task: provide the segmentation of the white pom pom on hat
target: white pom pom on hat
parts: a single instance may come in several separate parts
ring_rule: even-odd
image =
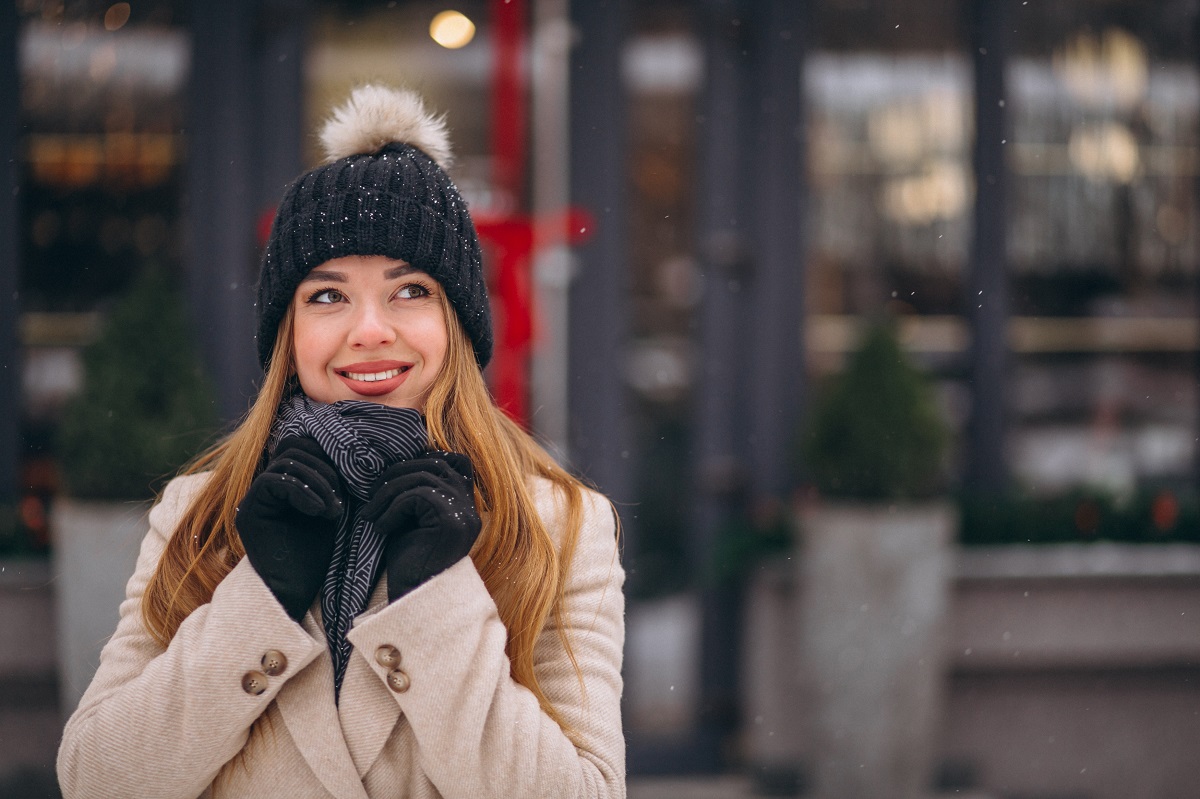
[[[421,99],[415,92],[370,83],[355,89],[345,103],[334,110],[321,129],[320,138],[328,163],[356,154],[370,155],[391,143],[406,143],[419,149],[445,169],[452,163],[452,154],[445,119],[427,112]]]

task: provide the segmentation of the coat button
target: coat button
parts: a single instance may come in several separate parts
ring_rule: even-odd
[[[258,671],[250,671],[243,676],[242,681],[242,688],[246,693],[257,696],[266,691],[268,682],[267,675]]]
[[[376,662],[381,666],[390,670],[395,668],[399,665],[401,658],[400,652],[396,647],[389,644],[385,644],[377,648],[375,655]]]
[[[387,683],[390,689],[397,693],[403,693],[407,691],[411,685],[411,681],[408,675],[403,671],[399,669],[395,669],[390,671],[387,677]]]
[[[261,662],[262,668],[266,675],[271,676],[278,676],[282,674],[286,671],[288,663],[286,656],[280,651],[272,649],[267,651],[263,656]]]

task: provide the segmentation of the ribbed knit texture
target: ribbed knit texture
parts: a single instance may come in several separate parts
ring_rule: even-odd
[[[435,278],[444,290],[471,342],[480,368],[489,363],[493,345],[490,308],[483,274],[479,241],[465,202],[447,174],[423,151],[405,143],[393,143],[374,154],[349,156],[314,169],[300,176],[288,187],[276,213],[262,262],[258,287],[258,321],[257,346],[260,363],[266,369],[275,343],[278,327],[301,281],[313,268],[329,260],[346,256],[384,256],[405,262]]]
[[[270,450],[286,437],[296,435],[312,437],[331,459],[351,496],[335,537],[334,551],[322,591],[321,604],[322,618],[333,664],[335,699],[340,692],[352,646],[346,637],[354,618],[366,608],[382,560],[385,538],[359,513],[379,475],[391,464],[413,458],[425,451],[427,436],[423,420],[417,410],[393,407],[371,402],[350,400],[327,404],[314,401],[298,393],[281,404],[272,432]]]

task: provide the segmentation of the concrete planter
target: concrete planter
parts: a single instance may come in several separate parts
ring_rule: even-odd
[[[52,582],[49,562],[39,559],[0,559],[0,742],[0,797],[57,796],[47,788],[39,793],[35,786],[53,786],[55,755],[62,730],[62,721],[58,709]]]
[[[55,577],[60,697],[60,707],[64,715],[72,713],[97,668],[101,649],[116,628],[119,606],[125,595],[125,585],[133,572],[140,543],[148,530],[149,503],[84,502],[61,498],[55,502],[52,519],[54,541],[52,565]]]
[[[813,758],[812,723],[815,701],[812,683],[801,655],[804,647],[799,599],[803,592],[795,555],[768,559],[757,564],[747,579],[744,611],[741,691],[745,722],[742,729],[742,743],[745,759],[757,791],[765,795],[798,795],[809,782]]]
[[[928,751],[927,726],[940,727],[937,761],[962,795],[1182,799],[1195,797],[1195,742],[1200,734],[1200,546],[1188,544],[1125,545],[1101,542],[1081,545],[948,548],[957,562],[949,578],[951,597],[946,620],[945,676],[932,699],[942,712],[914,711],[891,728]],[[744,661],[745,755],[761,794],[797,795],[796,785],[812,786],[818,749],[828,757],[831,709],[870,683],[863,669],[825,679],[825,690],[834,684],[836,696],[819,689],[815,673],[832,656],[803,624],[816,612],[800,604],[816,593],[838,594],[836,565],[820,566],[819,543],[811,538],[804,567],[796,567],[799,553],[759,564],[747,584]],[[897,706],[911,708],[912,698],[897,700],[895,688],[871,712],[895,720]],[[802,794],[836,796],[826,763],[823,789]],[[902,794],[889,788],[876,794],[888,798]],[[826,620],[811,624],[819,629],[837,626]],[[928,667],[916,679],[930,679]]]
[[[943,753],[946,762],[964,765],[984,790],[995,796],[1085,797],[1093,799],[1195,799],[1197,746],[1200,734],[1200,546],[1189,544],[1127,545],[1099,542],[1080,545],[1013,546],[970,549],[959,553],[948,654],[951,659]]]
[[[808,512],[802,520],[800,616],[802,629],[800,654],[811,686],[814,709],[811,737],[815,796],[833,799],[913,799],[931,794],[943,703],[948,595],[957,518],[951,506],[937,504],[924,506],[831,506]]]

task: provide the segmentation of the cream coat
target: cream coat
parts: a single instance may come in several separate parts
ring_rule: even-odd
[[[583,679],[583,689],[551,623],[542,633],[535,651],[537,677],[548,698],[578,735],[577,747],[541,709],[532,693],[512,680],[504,647],[507,633],[473,563],[467,558],[389,606],[382,584],[349,634],[354,649],[337,706],[332,697],[332,670],[316,602],[301,624],[291,620],[244,558],[218,586],[211,602],[190,614],[165,650],[147,632],[139,615],[143,591],[184,508],[207,475],[172,480],[153,511],[115,634],[103,650],[99,670],[65,729],[57,764],[64,799],[234,797],[260,799],[450,797],[625,797],[624,746],[620,716],[624,573],[618,560],[612,510],[602,496],[586,493],[584,521],[568,584],[565,619]],[[243,689],[243,675],[258,670],[268,649],[284,653],[288,665],[257,697]],[[376,663],[375,652],[386,645],[396,646],[411,686],[400,694],[388,688],[388,668]],[[557,511],[548,482],[534,485],[539,511],[555,536]],[[261,715],[264,719],[250,738],[250,727]]]

